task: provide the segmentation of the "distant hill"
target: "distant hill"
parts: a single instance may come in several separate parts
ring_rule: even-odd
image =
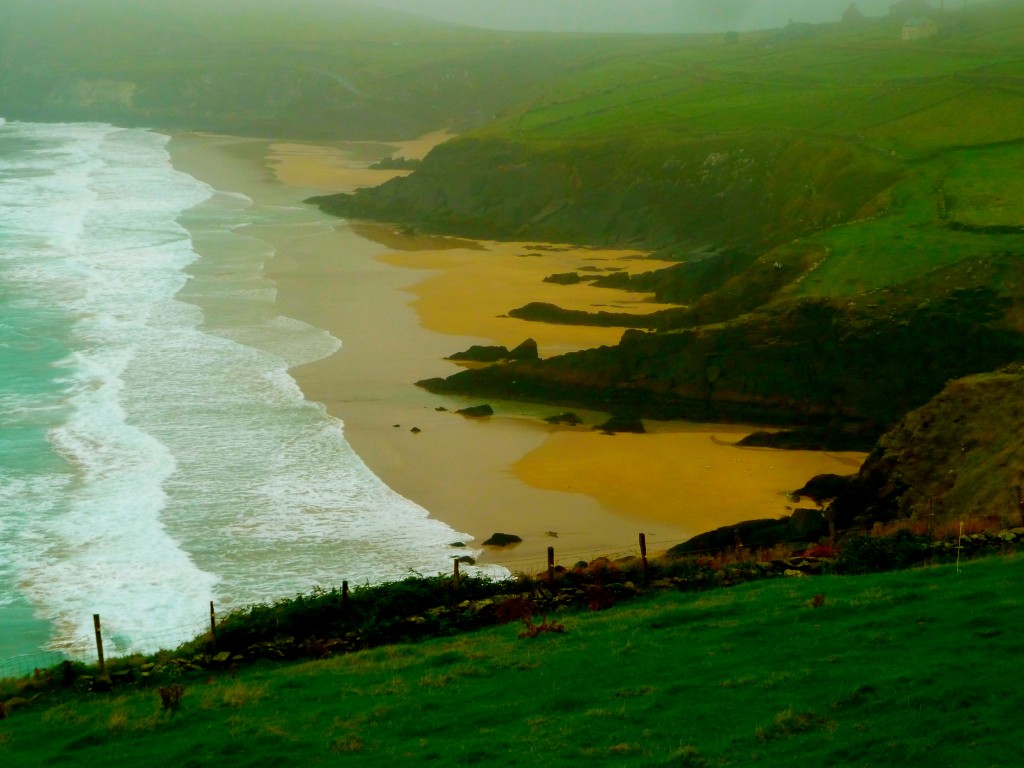
[[[1018,43],[1024,33],[1024,4],[988,4],[938,16],[939,33],[925,40],[903,41],[900,18],[673,41],[639,59],[610,47],[601,63],[561,78],[545,96],[437,149],[412,176],[351,195],[318,199],[320,207],[342,215],[392,220],[417,229],[483,236],[653,248],[680,265],[617,283],[686,307],[651,317],[594,317],[594,323],[655,329],[627,333],[620,345],[533,363],[464,373],[425,385],[436,391],[483,392],[668,415],[804,422],[838,419],[888,424],[937,393],[948,379],[1001,366],[1022,356],[1020,254],[1024,253],[1024,176],[1024,64]],[[557,308],[546,308],[546,320],[559,320]],[[537,308],[508,308],[519,317]],[[588,322],[576,313],[565,321]]]
[[[272,2],[169,0],[6,0],[0,7],[0,116],[32,120],[104,120],[122,124],[306,138],[409,138],[446,126],[459,130],[484,123],[515,102],[532,97],[572,62],[600,48],[595,38],[565,40],[549,35],[519,35],[511,43],[503,33],[481,31],[371,7],[349,0],[276,0]]]

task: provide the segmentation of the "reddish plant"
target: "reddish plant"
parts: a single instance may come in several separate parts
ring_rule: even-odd
[[[526,627],[525,631],[519,634],[519,638],[534,638],[541,634],[546,632],[557,633],[565,633],[564,625],[553,622],[549,622],[545,616],[539,624],[534,624],[531,618],[524,619],[524,622]]]
[[[802,553],[801,557],[833,558],[835,555],[835,551],[830,545],[818,544],[808,549]]]

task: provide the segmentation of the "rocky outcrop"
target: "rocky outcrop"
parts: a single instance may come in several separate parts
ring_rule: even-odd
[[[476,406],[472,406],[456,410],[456,413],[468,418],[480,418],[492,416],[494,413],[493,407],[488,404],[481,404]]]
[[[808,509],[797,509],[792,515],[774,519],[758,519],[722,527],[696,536],[670,549],[669,554],[673,556],[707,553],[713,554],[724,551],[736,549],[755,550],[759,548],[770,548],[783,543],[803,543],[809,546],[815,544],[828,533],[828,524],[820,510]]]
[[[505,533],[496,532],[483,542],[484,546],[504,547],[523,542],[522,538],[517,535]]]
[[[642,434],[646,432],[646,429],[642,419],[633,416],[619,415],[613,415],[603,423],[594,427],[594,429],[607,433],[629,433]]]
[[[857,475],[848,480],[831,503],[839,519],[884,520],[904,518],[916,519],[927,525],[971,519],[1001,521],[1012,527],[1024,525],[1024,506],[1020,504],[1019,488],[1024,477],[1024,458],[1020,451],[1020,436],[1024,431],[1024,367],[1015,365],[998,372],[976,375],[952,381],[929,403],[908,413],[894,428],[882,436]]]
[[[517,239],[704,251],[708,243],[753,253],[832,223],[846,221],[898,177],[897,166],[880,163],[870,151],[854,143],[776,134],[765,132],[663,143],[657,152],[624,138],[588,141],[584,147],[565,141],[543,146],[484,136],[459,138],[433,151],[413,175],[352,194],[318,197],[310,200],[328,212],[347,217],[403,222],[422,230],[484,238]]]
[[[539,355],[537,343],[534,339],[526,339],[510,351],[505,346],[495,345],[474,345],[463,351],[454,353],[446,358],[453,361],[464,361],[469,362],[492,363],[513,360],[533,360],[538,359]]]
[[[539,359],[539,352],[537,342],[529,337],[509,352],[508,356],[508,360],[519,361],[535,360]]]
[[[581,282],[585,279],[577,272],[569,272],[567,273],[556,273],[543,278],[543,282],[561,285],[573,285]]]
[[[490,363],[508,359],[509,357],[509,351],[505,346],[491,345],[474,345],[461,352],[456,352],[446,358],[453,361],[461,361]]]
[[[544,421],[553,424],[566,424],[570,426],[576,426],[583,423],[582,419],[576,414],[568,411],[546,417]]]
[[[437,393],[472,394],[636,414],[645,417],[776,424],[824,424],[859,423],[870,433],[894,422],[938,393],[949,379],[996,368],[1024,356],[1024,334],[1003,321],[1013,302],[991,290],[953,292],[923,306],[892,306],[892,311],[880,312],[866,300],[839,305],[823,299],[792,301],[720,325],[660,333],[626,331],[618,345],[572,353],[542,360],[461,373],[418,383]]]

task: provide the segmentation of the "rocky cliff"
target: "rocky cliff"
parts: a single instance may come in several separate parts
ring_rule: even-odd
[[[655,417],[776,423],[861,422],[878,431],[911,409],[923,405],[951,379],[1006,364],[1024,355],[1024,338],[1011,321],[1019,302],[988,288],[950,289],[939,300],[902,306],[896,292],[880,292],[862,301],[840,304],[823,299],[782,302],[730,322],[671,332],[626,331],[619,345],[583,351],[549,359],[462,372],[447,378],[419,382],[432,392],[473,393],[527,400],[541,400]],[[936,274],[938,284],[948,282]]]
[[[899,177],[900,167],[855,142],[820,141],[769,132],[674,142],[623,139],[580,142],[532,142],[525,144],[484,134],[451,141],[432,152],[413,175],[349,195],[331,195],[310,200],[328,212],[342,216],[393,221],[419,229],[484,238],[535,240],[666,249],[669,256],[698,253],[709,248],[756,252],[855,217]]]
[[[835,495],[833,505],[842,521],[861,516],[869,520],[914,519],[926,525],[975,519],[1012,528],[1024,525],[1024,508],[1020,503],[1019,489],[1024,479],[1024,457],[1020,449],[1020,436],[1024,430],[1024,368],[1018,364],[993,373],[975,375],[949,382],[933,400],[908,414],[880,440],[860,470]]]

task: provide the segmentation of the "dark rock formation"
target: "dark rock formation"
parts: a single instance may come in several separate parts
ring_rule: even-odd
[[[522,542],[521,537],[513,534],[497,532],[483,542],[483,546],[505,547]]]
[[[509,351],[506,347],[497,345],[491,346],[477,345],[473,345],[469,348],[461,352],[454,353],[446,358],[453,361],[461,361],[484,362],[490,363],[508,359],[510,355]]]
[[[780,519],[759,519],[747,521],[734,525],[721,527],[694,537],[669,549],[668,554],[672,556],[718,552],[735,548],[741,545],[745,547],[771,546],[781,541],[787,541],[791,533],[788,516]]]
[[[871,521],[898,518],[917,518],[929,524],[995,516],[1009,526],[1024,525],[1024,508],[1018,502],[1018,488],[1024,475],[1024,457],[1020,450],[1020,436],[1024,431],[1024,366],[1015,365],[994,373],[976,375],[950,382],[931,402],[908,413],[895,428],[884,434],[857,474],[841,487],[832,505],[838,519]]]
[[[507,356],[509,360],[515,361],[538,360],[539,356],[537,341],[529,337],[509,352]]]
[[[552,424],[567,424],[573,426],[579,425],[583,423],[582,419],[579,416],[572,412],[564,412],[559,414],[547,417],[543,420]]]
[[[870,433],[897,420],[910,409],[924,404],[951,379],[1004,365],[1024,355],[1024,336],[1010,324],[1010,297],[979,289],[975,291],[952,291],[941,301],[882,313],[865,300],[841,305],[823,299],[792,301],[721,325],[661,333],[626,331],[618,345],[571,353],[546,359],[459,373],[446,379],[420,382],[431,391],[548,402],[611,412],[632,412],[644,417],[814,425],[849,422]],[[941,280],[963,276],[955,272],[932,277]],[[1022,268],[1008,263],[1003,268],[1016,271]]]
[[[805,508],[796,508],[790,517],[790,528],[792,537],[798,541],[815,542],[828,533],[828,524],[824,515],[820,510]]]
[[[601,424],[594,427],[595,429],[611,433],[621,432],[636,433],[641,434],[646,432],[643,422],[639,417],[619,415],[613,415],[608,420]]]
[[[777,431],[758,431],[744,437],[736,444],[743,447],[763,447],[792,450],[867,451],[871,450],[881,435],[879,425],[872,423],[833,423],[819,427],[815,426]]]
[[[506,346],[494,345],[474,345],[464,351],[454,353],[446,358],[453,361],[464,361],[486,363],[494,363],[508,360],[510,361],[535,360],[539,358],[538,347],[534,339],[528,338],[510,351]]]
[[[556,273],[543,278],[543,282],[564,285],[569,285],[576,284],[583,281],[585,279],[576,272],[570,272],[566,273]]]
[[[827,525],[821,513],[816,510],[798,510],[799,514],[773,519],[757,519],[719,528],[699,535],[671,548],[668,552],[671,556],[679,556],[688,554],[713,553],[740,547],[746,548],[771,547],[780,543],[797,542],[816,543],[827,531]]]
[[[465,417],[472,418],[478,418],[492,416],[494,412],[492,407],[488,404],[480,404],[482,405],[473,406],[457,410],[456,413]]]
[[[799,489],[792,492],[792,496],[796,498],[809,498],[820,505],[835,498],[848,489],[855,476],[842,476],[830,473],[814,476]]]

